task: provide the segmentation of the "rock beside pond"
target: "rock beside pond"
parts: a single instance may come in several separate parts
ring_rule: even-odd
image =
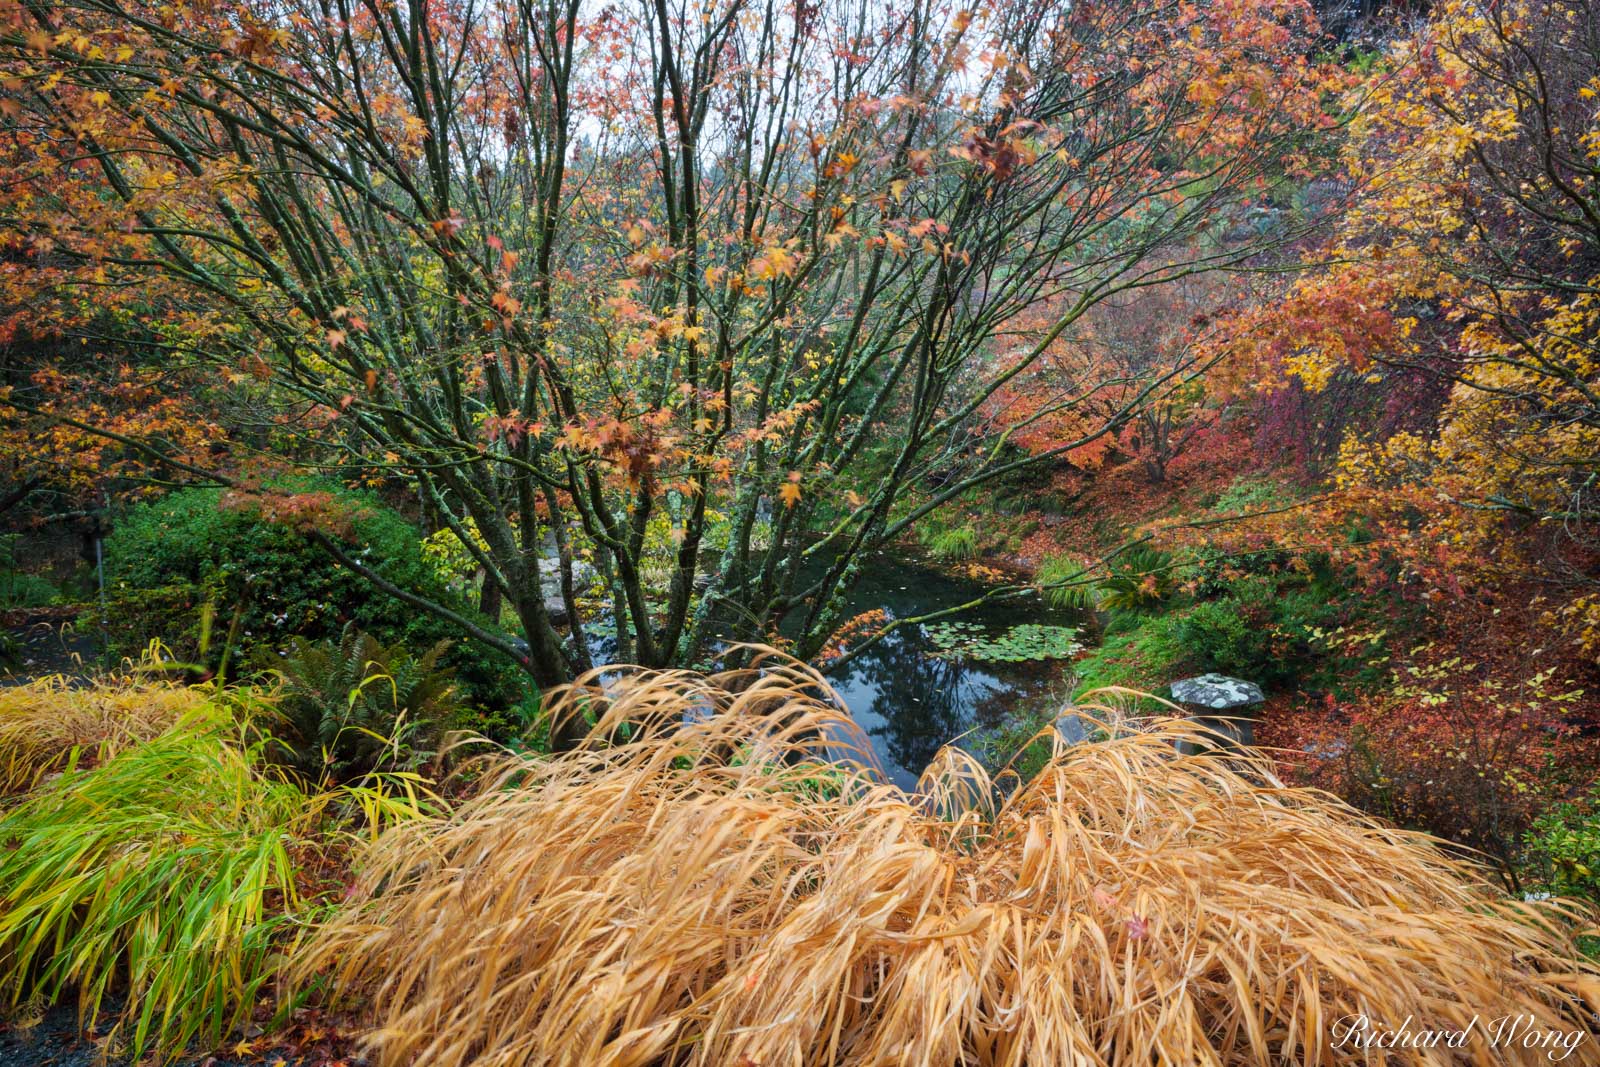
[[[1068,711],[1058,716],[1055,722],[1055,730],[1064,743],[1071,745],[1080,743],[1086,740],[1092,735],[1093,723],[1085,720],[1074,712]]]
[[[1264,696],[1261,687],[1251,682],[1215,673],[1214,672],[1170,683],[1171,698],[1177,703],[1202,707],[1213,710],[1222,710],[1242,707],[1263,702]]]

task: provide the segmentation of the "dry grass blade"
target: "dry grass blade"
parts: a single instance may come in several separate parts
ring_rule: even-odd
[[[639,674],[589,680],[559,696],[557,711],[598,714],[591,745],[557,759],[503,761],[478,795],[448,817],[391,829],[366,854],[357,902],[323,929],[298,966],[365,994],[375,1014],[371,1044],[381,1064],[980,1064],[984,1065],[1362,1063],[1356,1051],[1331,1047],[1330,1024],[1349,1014],[1439,1028],[1516,1013],[1570,1032],[1600,1003],[1596,972],[1576,959],[1562,912],[1499,900],[1471,867],[1449,859],[1426,839],[1373,825],[1326,796],[1279,787],[1257,767],[1174,752],[1188,728],[1174,721],[1057,751],[1043,771],[1008,797],[993,803],[971,763],[949,754],[930,773],[931,798],[875,783],[857,766],[823,770],[818,761],[850,733],[814,676],[785,665],[760,677]],[[1444,1050],[1395,1051],[1392,1062],[1452,1062]],[[1477,1042],[1460,1054],[1486,1064],[1510,1053]]]
[[[42,777],[62,768],[72,759],[103,760],[132,744],[151,739],[200,709],[212,694],[168,683],[127,684],[126,680],[104,680],[83,684],[56,677],[0,689],[0,798],[33,788]]]

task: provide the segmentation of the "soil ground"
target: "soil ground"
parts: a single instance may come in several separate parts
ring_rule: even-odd
[[[78,1030],[74,1006],[69,1003],[52,1007],[36,1025],[19,1029],[0,1020],[0,1067],[134,1067],[131,1061],[121,1057],[106,1059],[102,1046]],[[358,1057],[338,1054],[336,1050],[318,1048],[310,1055],[296,1055],[267,1048],[242,1059],[223,1056],[202,1056],[185,1058],[171,1067],[330,1067],[334,1065],[360,1067],[366,1062]]]

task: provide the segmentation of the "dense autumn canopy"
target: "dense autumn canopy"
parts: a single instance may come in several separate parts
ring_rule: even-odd
[[[134,3],[4,4],[3,199],[8,506],[42,485],[75,507],[178,482],[220,483],[299,524],[343,565],[556,684],[591,665],[590,626],[615,633],[606,654],[652,666],[697,663],[728,638],[781,639],[804,659],[834,648],[850,591],[874,552],[1036,473],[1079,486],[1131,458],[1157,486],[1186,455],[1220,449],[1244,418],[1333,491],[1281,533],[1322,544],[1355,522],[1405,579],[1457,598],[1477,583],[1536,577],[1545,624],[1592,649],[1600,610],[1591,575],[1595,428],[1595,13],[1585,4],[1450,3],[1423,19],[1398,9],[1361,31],[1295,0],[880,5],[859,0],[812,3]],[[366,548],[322,497],[272,501],[296,470],[405,493],[481,589],[481,617],[388,581],[364,561]]]
[[[1065,437],[1021,459],[983,442],[1006,431],[983,417],[991,398],[1034,367],[1072,324],[1115,293],[1246,262],[1284,239],[1284,222],[1249,230],[1233,223],[1279,184],[1306,172],[1340,115],[1325,97],[1341,80],[1310,57],[1316,20],[1301,2],[1017,4],[744,3],[518,3],[7,4],[3,45],[10,284],[16,302],[59,301],[63,327],[105,315],[133,316],[161,374],[232,392],[252,439],[360,476],[402,476],[472,553],[523,623],[535,676],[555,682],[586,663],[561,652],[539,589],[544,530],[553,531],[570,600],[569,528],[581,530],[609,587],[625,653],[648,665],[692,660],[715,632],[758,633],[795,614],[802,655],[822,647],[861,558],[946,500],[1011,468],[1085,447],[1185,380],[1194,362],[1180,357],[1134,385],[1111,363],[1048,388],[1012,430],[1048,419]],[[12,393],[16,407],[143,439],[181,471],[213,474],[191,435],[159,434],[159,409],[65,411],[40,381]],[[905,490],[937,469],[944,488],[908,511]],[[660,557],[671,573],[664,599],[651,594],[642,573]],[[775,512],[769,535],[752,540],[757,520]]]

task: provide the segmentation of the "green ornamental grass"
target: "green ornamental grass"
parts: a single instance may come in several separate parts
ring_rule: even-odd
[[[223,713],[209,708],[147,744],[121,753],[93,770],[70,770],[0,815],[0,996],[13,1009],[34,999],[51,1002],[76,990],[82,1024],[93,1031],[104,1016],[115,1016],[110,1035],[137,1058],[153,1052],[170,1059],[196,1039],[214,1046],[247,1018],[263,985],[274,972],[279,939],[299,903],[292,848],[318,821],[320,805],[275,772]]]

